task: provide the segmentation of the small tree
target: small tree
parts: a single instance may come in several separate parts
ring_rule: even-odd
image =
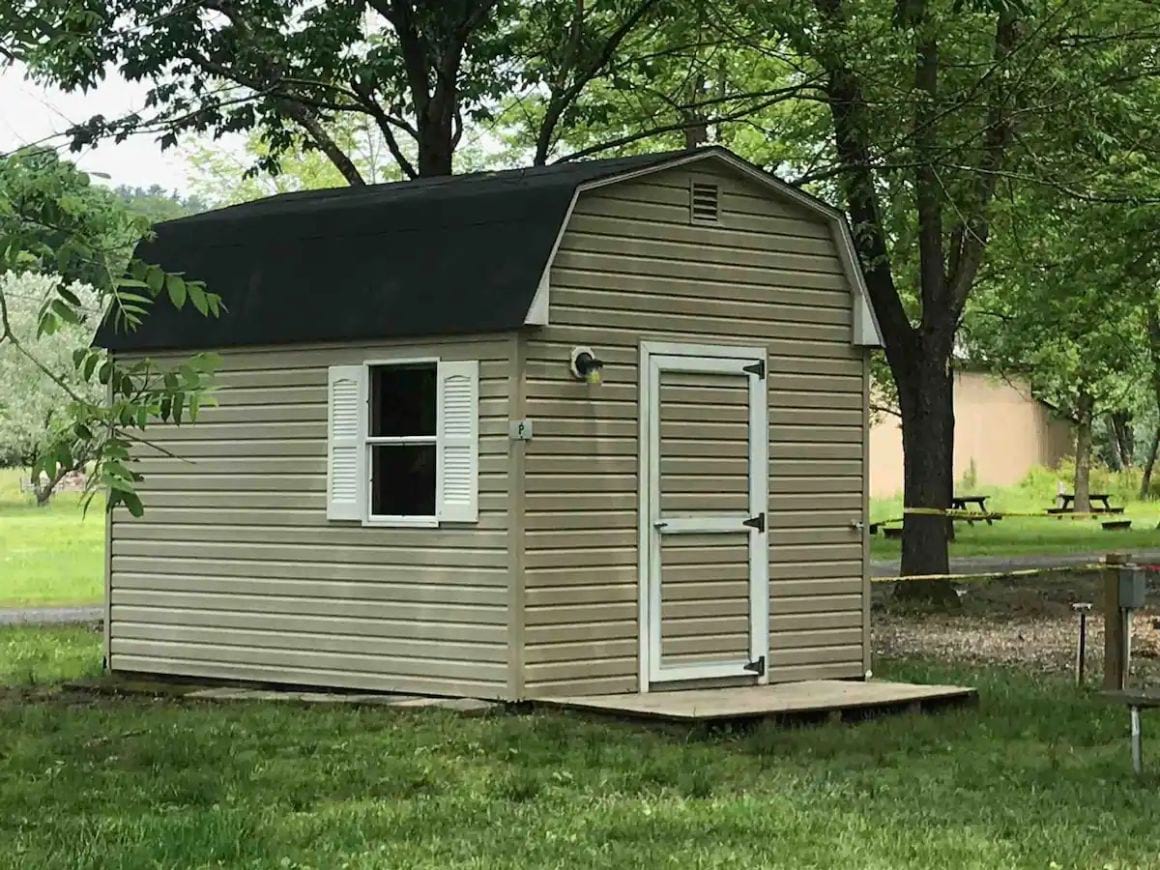
[[[37,329],[41,310],[57,293],[58,277],[33,273],[10,273],[0,277],[0,293],[7,302],[9,327],[28,353],[21,353],[9,342],[0,346],[0,455],[31,469],[49,445],[63,436],[67,421],[62,411],[68,399],[57,380],[68,384],[71,390],[89,402],[97,403],[103,400],[103,392],[98,384],[83,379],[72,364],[73,352],[89,345],[100,315],[96,293],[86,285],[75,283],[69,289],[81,303],[76,308],[77,322],[65,321],[53,335],[39,335]],[[81,469],[91,457],[90,445],[74,441],[70,464],[59,464],[51,477],[36,472],[29,477],[39,505],[45,504],[62,478],[70,472]],[[53,378],[42,369],[41,364],[53,373]]]
[[[55,276],[35,312],[35,338],[26,335],[18,314],[21,303],[10,305],[7,281],[0,285],[0,351],[21,358],[60,390],[61,397],[48,438],[38,449],[31,473],[57,479],[64,469],[76,467],[79,452],[94,465],[87,482],[87,497],[99,489],[109,490],[109,509],[121,503],[137,516],[144,510],[135,489],[142,476],[132,468],[131,444],[146,441],[145,431],[150,422],[194,419],[205,396],[216,361],[212,354],[198,354],[176,367],[160,368],[148,357],[123,364],[100,349],[81,344],[71,350],[71,368],[66,373],[36,351],[40,339],[87,328],[91,308],[73,288],[78,280],[91,287],[99,308],[117,329],[135,329],[157,301],[164,298],[179,308],[188,303],[204,315],[216,316],[222,311],[221,298],[197,282],[128,256],[126,251],[148,232],[148,219],[128,213],[107,191],[93,190],[86,175],[47,150],[31,149],[0,159],[0,277],[31,272]]]
[[[1099,414],[1125,416],[1147,392],[1140,388],[1154,377],[1147,328],[1152,293],[1114,256],[1118,206],[1066,204],[1054,196],[1023,197],[1008,217],[1019,222],[1031,219],[1037,231],[1033,238],[1009,235],[1020,243],[996,245],[992,271],[986,278],[968,313],[965,341],[972,354],[1000,373],[1025,373],[1035,393],[1073,421],[1076,427],[1075,510],[1088,512],[1094,421]]]

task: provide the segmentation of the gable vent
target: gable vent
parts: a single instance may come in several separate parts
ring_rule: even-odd
[[[691,181],[690,200],[691,224],[719,224],[719,185],[713,182]]]

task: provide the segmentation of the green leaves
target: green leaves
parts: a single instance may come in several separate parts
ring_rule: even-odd
[[[171,274],[166,276],[165,285],[169,296],[174,306],[179,309],[183,307],[187,296],[186,286],[182,277],[177,274]]]
[[[87,177],[52,153],[31,150],[0,160],[0,295],[9,314],[9,329],[0,333],[0,394],[17,396],[21,386],[9,386],[5,368],[13,358],[25,366],[20,377],[36,381],[29,393],[48,393],[48,405],[41,406],[22,394],[20,404],[40,409],[18,454],[50,479],[79,467],[88,466],[89,496],[99,488],[109,489],[109,508],[122,505],[137,516],[145,509],[135,488],[142,478],[133,465],[149,441],[148,429],[157,422],[180,424],[195,419],[200,408],[213,402],[211,391],[216,358],[202,354],[162,367],[147,359],[121,360],[90,344],[93,331],[102,315],[111,329],[136,329],[156,304],[191,305],[201,317],[218,317],[224,308],[219,295],[208,290],[204,283],[130,256],[128,251],[148,232],[148,225],[131,215],[104,190],[90,186]],[[5,273],[17,267],[51,274],[30,277],[38,295],[18,304],[5,295],[10,276]],[[14,415],[5,407],[5,423]]]
[[[165,283],[166,276],[164,270],[155,265],[148,265],[145,276],[146,286],[154,297],[159,295]]]

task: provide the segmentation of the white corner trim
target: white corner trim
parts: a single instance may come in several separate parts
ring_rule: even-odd
[[[810,212],[827,219],[846,276],[856,297],[854,304],[854,327],[851,342],[857,346],[883,347],[884,343],[858,260],[851,233],[844,213],[774,177],[727,151],[722,149],[696,152],[676,157],[658,164],[578,184],[562,221],[525,320],[525,325],[548,325],[550,297],[549,279],[550,271],[579,197],[581,193],[704,160],[711,159],[727,164],[757,183],[775,191]]]
[[[550,266],[555,257],[556,249],[560,242],[562,232],[558,237],[549,258],[549,264],[542,274],[535,294],[524,321],[524,325],[547,326],[549,314],[549,278]],[[567,226],[567,219],[563,224]]]
[[[850,229],[844,215],[838,212],[830,223],[835,236],[834,241],[845,272],[856,292],[856,297],[853,302],[853,345],[865,347],[884,347],[884,339],[871,302],[868,289],[861,269]]]
[[[879,327],[871,305],[865,296],[861,296],[854,301],[853,316],[853,327],[854,333],[853,342],[856,346],[865,347],[876,347],[880,348],[884,346]]]

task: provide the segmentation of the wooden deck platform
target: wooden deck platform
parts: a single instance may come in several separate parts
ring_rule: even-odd
[[[949,703],[974,701],[978,694],[974,688],[943,685],[923,685],[872,680],[868,681],[817,680],[773,685],[670,691],[656,691],[647,693],[564,697],[539,700],[539,704],[627,717],[688,722],[826,715],[839,715],[847,711],[886,711],[900,709],[920,709]]]

